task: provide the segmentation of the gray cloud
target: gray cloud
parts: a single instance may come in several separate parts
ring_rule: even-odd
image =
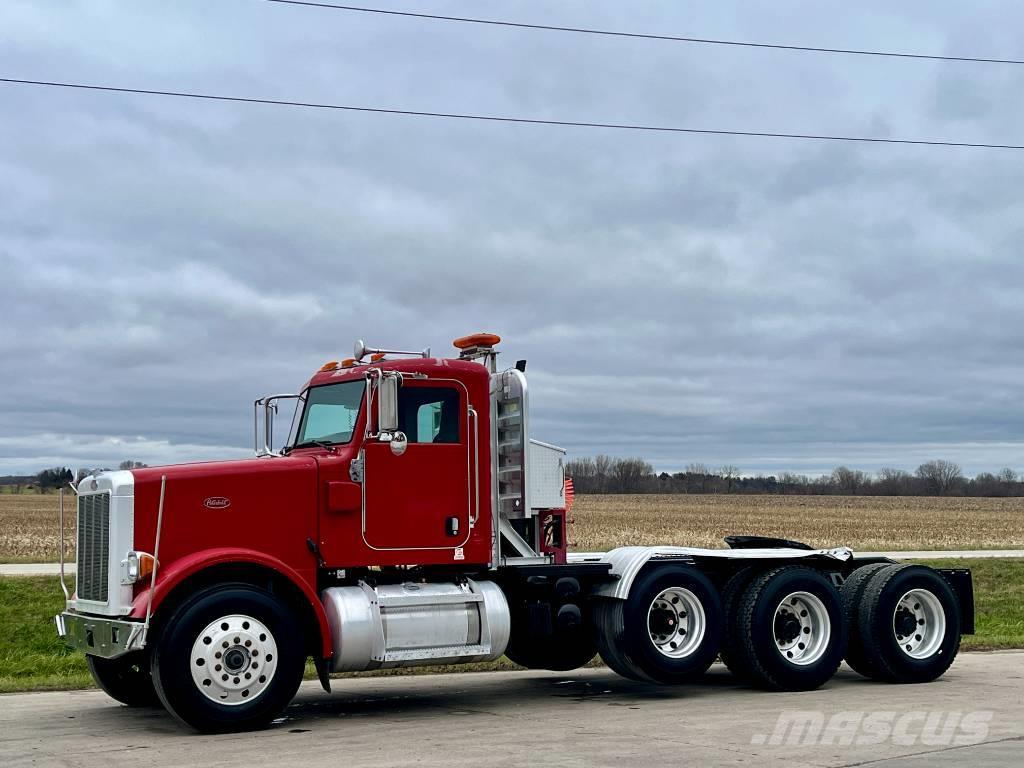
[[[262,392],[294,390],[323,360],[345,355],[355,337],[418,349],[481,328],[503,333],[508,359],[529,358],[537,436],[586,453],[643,454],[668,470],[692,461],[739,464],[745,472],[914,465],[935,455],[961,461],[969,471],[1024,465],[1018,402],[1022,377],[1021,165],[1017,154],[657,135],[422,120],[3,86],[0,143],[0,473],[138,459],[150,462],[241,455],[249,444],[249,403]],[[412,108],[704,126],[1003,141],[1024,128],[1017,69],[734,50],[439,24],[233,1],[220,3],[8,2],[0,12],[0,72],[23,76]],[[933,3],[926,18],[893,4],[868,3],[836,23],[835,6],[793,1],[742,8],[574,1],[544,8],[512,1],[487,8],[495,17],[783,42],[1014,56],[1021,10],[1011,3]]]

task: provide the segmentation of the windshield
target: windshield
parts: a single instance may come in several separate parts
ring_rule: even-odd
[[[308,390],[305,397],[305,406],[295,439],[291,448],[320,443],[339,444],[351,442],[365,390],[365,383],[362,379],[340,383],[315,387]]]

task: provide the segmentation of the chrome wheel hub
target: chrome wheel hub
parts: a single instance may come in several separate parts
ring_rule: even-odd
[[[655,597],[648,610],[648,630],[650,639],[658,651],[669,658],[678,659],[684,658],[695,652],[703,640],[706,632],[706,618],[703,606],[695,594],[684,587],[671,587],[664,590]]]
[[[946,619],[942,604],[932,592],[922,589],[915,589],[907,592],[898,602],[893,615],[893,631],[901,650],[913,659],[927,659],[939,651],[946,633]]]
[[[773,631],[776,645],[780,653],[787,661],[800,666],[809,665],[819,660],[827,650],[831,636],[831,624],[826,607],[819,597],[809,592],[800,591],[789,594],[779,603],[774,614]]]
[[[263,623],[252,617],[243,615],[228,615],[211,622],[200,634],[193,645],[190,660],[192,678],[199,690],[209,699],[219,704],[238,705],[259,697],[271,683],[277,668],[277,646],[274,637]]]

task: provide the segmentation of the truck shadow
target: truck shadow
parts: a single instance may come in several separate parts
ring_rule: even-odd
[[[700,681],[691,685],[663,686],[632,681],[605,670],[596,675],[589,671],[584,675],[537,672],[535,677],[517,675],[513,678],[501,673],[480,673],[467,676],[473,678],[470,685],[462,685],[450,675],[436,682],[429,681],[429,676],[409,678],[411,685],[403,691],[396,687],[392,678],[377,690],[362,684],[358,692],[346,692],[346,680],[334,680],[332,695],[305,686],[275,725],[294,724],[338,717],[371,717],[385,714],[390,716],[444,710],[450,713],[475,713],[512,714],[519,707],[537,708],[540,702],[602,703],[611,706],[628,706],[647,701],[688,700],[716,694],[720,689],[737,689],[745,687],[725,669],[711,671]]]
[[[698,683],[676,686],[661,686],[627,680],[604,668],[565,673],[469,673],[457,675],[428,675],[333,680],[333,692],[327,695],[316,683],[306,682],[282,716],[274,721],[262,734],[299,734],[334,726],[341,721],[373,725],[373,719],[392,726],[397,722],[469,716],[524,718],[557,717],[569,706],[604,707],[639,709],[654,702],[678,701],[688,706],[680,708],[680,721],[685,720],[686,713],[700,710],[691,706],[703,699],[713,701],[732,691],[747,691],[754,696],[761,692],[748,688],[718,663]],[[116,706],[91,708],[77,711],[78,724],[92,730],[108,728],[119,731],[124,737],[145,739],[146,734],[197,738],[195,733],[160,709],[132,709]],[[836,675],[837,683],[862,679],[844,668]],[[243,734],[197,737],[216,740],[245,738]]]

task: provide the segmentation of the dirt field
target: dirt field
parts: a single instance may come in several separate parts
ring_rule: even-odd
[[[571,516],[576,522],[570,528],[571,548],[577,551],[598,551],[625,544],[674,544],[696,546],[723,546],[722,537],[731,533],[769,535],[800,539],[817,546],[848,545],[862,550],[1024,548],[1024,499],[799,496],[655,495],[579,496]],[[0,495],[0,562],[52,562],[57,560],[58,534],[57,496]],[[74,558],[74,498],[67,498],[66,556]]]

